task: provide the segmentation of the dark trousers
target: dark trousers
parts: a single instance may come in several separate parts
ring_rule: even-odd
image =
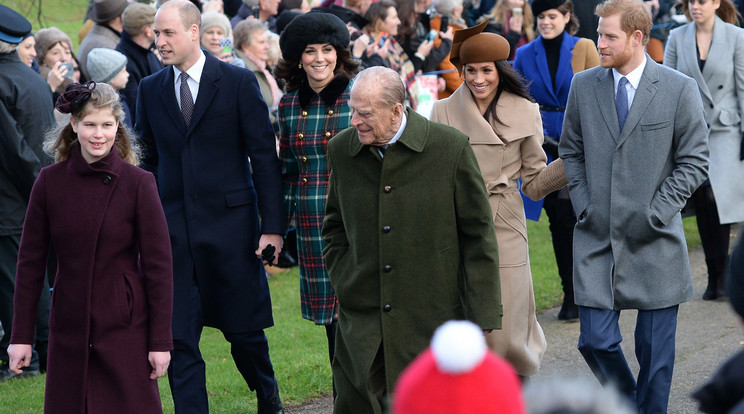
[[[565,297],[569,298],[572,304],[574,299],[572,274],[573,268],[573,234],[576,223],[576,218],[573,212],[571,201],[569,198],[561,198],[560,191],[552,193],[545,197],[543,207],[549,219],[549,224],[557,267],[562,283]]]
[[[206,380],[205,364],[199,349],[199,343],[203,325],[202,308],[198,285],[193,279],[189,289],[190,297],[188,328],[183,338],[174,338],[174,348],[171,352],[171,360],[168,370],[168,378],[174,402],[175,412],[179,414],[190,413],[209,413]],[[269,400],[278,393],[278,388],[269,354],[268,342],[263,330],[239,333],[223,333],[227,341],[231,343],[231,352],[236,366],[251,390],[255,390],[258,400]]]
[[[593,373],[602,384],[612,383],[635,404],[641,414],[659,414],[667,412],[668,402],[673,372],[675,353],[675,338],[678,306],[655,310],[639,310],[636,322],[635,335],[635,352],[640,368],[637,382],[629,367],[620,345],[622,338],[618,323],[620,311],[591,308],[579,306],[580,334],[578,348]]]
[[[721,266],[720,272],[723,273],[723,269],[729,249],[730,235],[730,224],[724,225],[720,224],[720,220],[715,199],[711,185],[703,185],[696,190],[691,197],[694,203],[698,230],[700,235],[705,257],[707,261],[716,261],[720,262]]]
[[[16,266],[21,235],[0,236],[0,322],[5,333],[0,340],[0,361],[8,362],[7,348],[8,348],[12,330],[13,310],[13,301],[15,281]],[[50,308],[50,298],[49,287],[46,280],[40,298],[36,330],[36,341],[29,370],[41,369],[45,370],[49,328],[48,324]]]

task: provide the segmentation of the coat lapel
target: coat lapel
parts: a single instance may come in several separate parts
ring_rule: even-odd
[[[192,131],[202,118],[212,102],[218,88],[218,81],[220,77],[220,72],[219,61],[210,54],[205,52],[206,59],[199,85],[199,90],[195,104],[190,124],[189,125],[188,132]]]
[[[534,48],[536,55],[537,68],[542,81],[545,86],[545,90],[550,94],[550,101],[557,102],[556,92],[553,89],[553,83],[549,71],[545,47],[543,42],[543,38],[540,36],[535,40],[536,44]],[[559,68],[560,70],[560,63]]]
[[[612,133],[612,137],[615,142],[619,144],[619,138],[620,134],[619,125],[615,103],[615,98],[614,83],[611,69],[603,69],[598,72],[597,77],[597,83],[594,92],[597,104],[604,119],[605,124],[609,126]]]
[[[658,71],[658,64],[653,61],[649,56],[646,56],[647,60],[646,66],[637,89],[623,129],[621,132],[617,147],[621,146],[635,128],[638,123],[646,111],[648,106],[655,95],[658,89],[656,85],[659,76]]]
[[[696,26],[694,21],[687,26],[684,40],[684,44],[686,47],[681,48],[682,59],[684,63],[688,68],[690,76],[695,79],[702,94],[712,101],[712,97],[701,72],[699,68],[697,53]],[[713,42],[716,42],[716,37],[715,28]],[[710,54],[708,60],[710,62]]]
[[[559,96],[567,96],[571,81],[574,73],[572,63],[573,55],[573,51],[578,40],[578,38],[571,36],[567,33],[564,33],[564,38],[562,42],[560,57],[556,78],[554,95]],[[565,88],[565,92],[561,91]]]
[[[161,79],[159,97],[162,103],[161,106],[166,112],[178,129],[181,135],[186,134],[186,126],[177,99],[176,101],[174,82],[174,75],[173,68],[168,67]]]
[[[716,15],[713,32],[713,36],[708,55],[707,62],[715,64],[719,62],[725,62],[726,60],[723,56],[725,50],[729,50],[732,46],[731,44],[727,44],[726,33],[726,24]],[[704,87],[701,83],[700,88],[705,88],[707,94],[711,95],[707,85],[711,82],[714,70],[707,64],[702,73],[704,80],[705,78]]]

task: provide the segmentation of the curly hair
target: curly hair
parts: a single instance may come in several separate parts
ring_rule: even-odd
[[[139,151],[138,147],[133,141],[134,134],[123,124],[124,113],[118,93],[109,85],[104,83],[94,84],[93,89],[86,85],[72,84],[68,87],[68,93],[75,88],[81,89],[86,88],[90,90],[90,96],[78,104],[71,105],[71,111],[63,111],[70,114],[71,118],[78,122],[82,121],[85,117],[94,111],[108,108],[119,124],[115,136],[114,146],[123,160],[137,166]],[[74,131],[70,122],[65,124],[61,123],[47,134],[44,143],[44,149],[49,155],[54,157],[55,162],[69,160],[72,151],[78,142],[78,136]]]

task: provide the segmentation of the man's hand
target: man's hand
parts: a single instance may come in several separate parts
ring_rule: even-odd
[[[276,234],[264,234],[260,236],[258,248],[255,252],[256,256],[260,258],[261,256],[261,252],[270,244],[276,248],[276,254],[274,255],[274,259],[272,263],[274,265],[278,264],[278,257],[283,247],[283,239],[282,235]]]
[[[171,357],[170,352],[166,351],[162,352],[163,351],[152,351],[148,353],[148,360],[152,368],[150,375],[150,379],[157,379],[164,376],[168,368]]]
[[[7,350],[9,358],[9,362],[8,364],[11,371],[17,374],[22,374],[22,367],[29,367],[32,356],[32,345],[28,344],[10,344]]]

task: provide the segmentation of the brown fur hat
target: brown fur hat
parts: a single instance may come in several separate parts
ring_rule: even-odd
[[[484,21],[483,23],[473,27],[456,31],[453,38],[452,46],[450,56],[450,61],[457,68],[458,72],[462,72],[462,68],[465,64],[483,62],[492,62],[509,59],[510,47],[508,41],[503,37],[497,34],[491,33],[481,33],[486,26],[488,22]]]

